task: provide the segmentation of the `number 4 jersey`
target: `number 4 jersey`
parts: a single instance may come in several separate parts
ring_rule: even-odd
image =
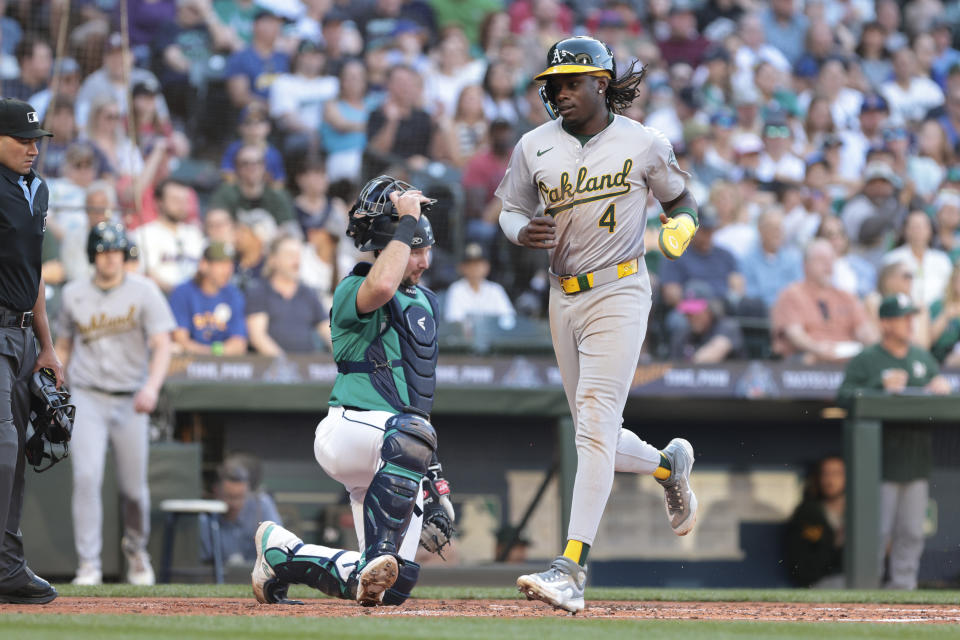
[[[616,115],[604,130],[589,138],[574,136],[563,129],[561,119],[550,121],[525,134],[515,147],[507,172],[496,192],[506,211],[518,212],[531,218],[543,207],[544,215],[553,215],[557,224],[557,247],[551,251],[550,266],[555,274],[580,274],[627,261],[643,254],[648,192],[661,202],[673,201],[683,192],[689,175],[679,168],[672,146],[662,133],[623,116]]]

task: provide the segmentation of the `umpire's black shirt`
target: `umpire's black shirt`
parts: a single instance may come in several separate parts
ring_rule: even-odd
[[[41,253],[49,195],[48,188],[33,169],[29,175],[23,176],[0,164],[0,307],[17,312],[32,310],[38,298],[41,273]]]

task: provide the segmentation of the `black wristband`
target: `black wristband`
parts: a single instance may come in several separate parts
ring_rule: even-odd
[[[415,232],[419,221],[411,215],[403,215],[400,218],[392,239],[403,243],[412,247]]]

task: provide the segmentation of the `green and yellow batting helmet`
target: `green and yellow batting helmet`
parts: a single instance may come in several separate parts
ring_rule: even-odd
[[[603,42],[594,38],[586,36],[576,36],[559,41],[550,48],[547,55],[547,68],[535,77],[536,80],[544,80],[553,75],[564,74],[608,74],[612,78],[616,78],[616,67],[613,54],[610,48]]]

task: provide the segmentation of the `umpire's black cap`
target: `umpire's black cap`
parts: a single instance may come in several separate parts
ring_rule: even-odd
[[[40,118],[36,110],[29,103],[16,99],[7,98],[0,100],[0,135],[29,139],[53,135],[52,133],[41,128]]]

